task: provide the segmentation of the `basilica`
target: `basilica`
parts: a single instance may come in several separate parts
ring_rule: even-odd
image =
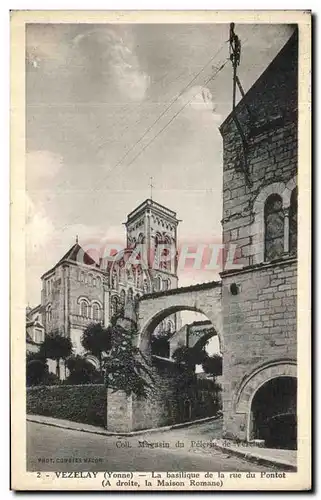
[[[27,351],[36,351],[46,334],[55,333],[69,337],[73,344],[75,354],[84,354],[81,342],[82,333],[89,324],[99,322],[104,326],[108,326],[112,317],[121,313],[127,304],[136,300],[143,295],[153,292],[167,290],[178,287],[177,267],[177,229],[179,221],[175,212],[148,198],[129,214],[125,223],[126,231],[126,248],[115,255],[109,256],[102,255],[97,262],[90,253],[82,248],[77,239],[75,243],[55,265],[42,275],[41,303],[34,308],[27,308]],[[155,335],[163,333],[170,335],[180,328],[180,315],[176,314],[168,317],[157,328]]]

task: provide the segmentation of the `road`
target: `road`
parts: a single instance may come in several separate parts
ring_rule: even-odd
[[[128,438],[98,435],[72,430],[58,428],[31,422],[27,422],[27,471],[111,471],[115,472],[122,471],[191,471],[268,471],[272,468],[256,465],[237,457],[226,454],[209,446],[212,437],[219,437],[222,422],[213,422],[190,427],[163,432],[145,434]],[[168,447],[156,447],[164,443],[168,443]]]

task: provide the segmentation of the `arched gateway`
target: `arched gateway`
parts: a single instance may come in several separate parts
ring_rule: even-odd
[[[224,352],[221,322],[221,282],[210,282],[202,284],[163,291],[145,295],[139,298],[136,311],[138,336],[132,340],[147,358],[153,359],[153,374],[155,390],[149,399],[139,400],[133,396],[127,397],[119,392],[115,393],[109,392],[107,408],[108,414],[108,429],[114,431],[127,431],[161,426],[199,418],[207,416],[198,412],[210,410],[212,416],[215,412],[215,403],[212,397],[206,410],[203,400],[202,405],[193,404],[198,393],[199,389],[187,384],[183,387],[178,384],[182,384],[180,369],[173,360],[152,356],[151,342],[152,334],[157,326],[166,318],[182,311],[191,311],[203,313],[212,324],[214,330],[219,339],[221,353]],[[211,382],[205,380],[203,390],[208,390],[207,386]],[[208,340],[208,331],[204,330],[204,335]]]
[[[167,317],[181,311],[192,311],[202,313],[210,320],[219,339],[221,352],[224,352],[221,319],[222,321],[221,308],[221,283],[215,281],[186,287],[182,287],[175,289],[157,293],[146,295],[140,298],[138,308],[138,330],[140,334],[138,341],[139,347],[143,352],[148,353],[150,349],[150,338],[157,325]]]

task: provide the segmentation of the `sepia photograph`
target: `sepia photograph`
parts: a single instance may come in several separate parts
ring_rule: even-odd
[[[309,227],[309,147],[301,147],[310,127],[310,12],[291,11],[282,15],[226,13],[220,18],[174,17],[115,15],[100,23],[99,16],[60,17],[57,11],[47,22],[40,14],[15,11],[12,15],[12,50],[24,73],[20,82],[13,65],[11,87],[24,88],[24,110],[17,104],[24,141],[14,144],[23,162],[12,169],[13,228],[20,232],[21,249],[11,264],[21,299],[12,298],[12,312],[19,324],[12,332],[12,367],[19,363],[19,380],[13,379],[12,405],[19,405],[19,418],[12,426],[13,449],[20,434],[21,467],[13,463],[13,489],[30,489],[177,490],[211,490],[234,489],[245,480],[243,489],[309,489],[310,479],[310,385],[301,376],[309,377],[309,342],[305,351],[299,349],[298,314],[302,314],[300,336],[309,337],[309,302],[304,301],[304,287],[309,287],[309,274],[299,284],[301,258],[309,267],[310,250],[300,251]],[[15,219],[15,190],[19,191],[20,219]],[[301,412],[308,418],[302,427]]]

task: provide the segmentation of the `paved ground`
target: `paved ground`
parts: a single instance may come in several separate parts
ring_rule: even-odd
[[[27,422],[27,471],[159,471],[267,471],[273,468],[249,463],[243,459],[224,453],[209,446],[213,438],[219,438],[221,431],[221,421],[213,421],[208,423],[186,428],[177,429],[164,432],[146,434],[128,438],[122,438],[115,436],[103,436],[72,430],[62,429],[31,422]],[[159,447],[155,445],[167,443],[169,447]]]

